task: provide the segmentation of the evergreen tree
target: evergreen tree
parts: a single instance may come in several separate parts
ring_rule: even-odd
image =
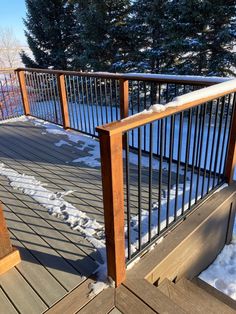
[[[85,1],[78,1],[77,14],[77,31],[80,35],[81,39],[81,43],[83,50],[82,54],[77,54],[77,58],[75,60],[78,65],[83,65],[84,69],[99,71],[101,70],[106,71],[115,71],[120,70],[123,63],[126,62],[126,58],[128,46],[130,45],[128,35],[127,21],[129,10],[129,0],[95,0]]]
[[[172,70],[177,73],[182,74],[209,75],[218,75],[222,76],[234,74],[236,63],[236,57],[233,48],[235,44],[236,34],[236,22],[235,18],[236,14],[236,0],[231,0],[227,1],[221,0],[177,0],[172,2],[172,9],[169,14],[173,23],[169,25],[170,35],[169,39],[168,50],[175,54],[175,58]]]
[[[65,69],[70,68],[73,50],[72,48],[72,44],[75,40],[76,35],[75,32],[75,26],[74,5],[66,0],[26,0],[27,14],[26,18],[24,22],[27,29],[25,32],[29,46],[32,51],[35,59],[33,61],[24,51],[21,55],[23,63],[28,67],[40,67],[42,68],[53,67],[57,69]]]
[[[160,73],[165,71],[165,66],[170,58],[170,55],[166,48],[166,43],[168,40],[169,34],[168,30],[169,18],[168,13],[169,11],[170,1],[160,0],[138,0],[133,3],[132,14],[130,24],[130,28],[133,40],[134,50],[133,60],[136,65],[136,69],[140,71],[146,71],[154,73]]]

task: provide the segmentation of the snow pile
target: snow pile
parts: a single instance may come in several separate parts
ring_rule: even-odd
[[[221,252],[217,257],[213,263],[204,271],[198,277],[203,280],[212,286],[219,290],[233,299],[236,300],[236,221],[235,221],[233,233],[233,238],[230,244],[225,246]]]
[[[23,115],[18,117],[17,117],[4,120],[0,120],[0,124],[4,124],[14,122],[20,122],[18,121],[24,122],[28,121],[28,117],[27,117]]]
[[[71,161],[74,163],[83,163],[89,166],[94,167],[100,167],[100,151],[99,142],[86,135],[77,132],[64,130],[63,127],[35,118],[29,117],[28,120],[34,123],[35,126],[46,127],[46,133],[50,133],[50,134],[66,136],[71,143],[64,140],[60,140],[59,142],[55,143],[55,146],[60,147],[64,145],[72,146],[76,149],[82,152],[86,150],[86,156],[77,158]],[[46,134],[43,131],[42,134]],[[76,144],[76,146],[72,144]]]
[[[46,188],[43,184],[32,176],[21,174],[14,170],[6,167],[3,163],[0,163],[0,174],[8,178],[13,189],[21,190],[25,194],[30,196],[37,202],[46,208],[50,214],[64,220],[68,223],[73,230],[77,230],[82,233],[89,242],[95,247],[102,257],[103,263],[97,262],[99,268],[96,270],[97,278],[97,282],[91,286],[91,293],[96,294],[107,287],[108,287],[106,257],[106,248],[104,234],[104,227],[95,220],[90,218],[87,214],[79,210],[71,204],[64,200],[64,196],[74,192],[75,191],[59,192],[52,192]]]
[[[236,79],[231,79],[231,80],[218,84],[198,90],[174,98],[172,102],[167,103],[166,107],[178,107],[190,102],[199,101],[203,100],[203,103],[205,98],[211,97],[216,98],[216,95],[220,93],[224,93],[228,94],[235,91],[236,87]]]
[[[173,108],[177,107],[182,106],[188,103],[198,101],[202,101],[203,104],[205,99],[210,97],[214,98],[213,99],[217,97],[217,94],[222,93],[228,94],[234,92],[236,89],[236,79],[230,79],[228,81],[208,87],[202,88],[201,90],[197,90],[174,98],[173,101],[170,102],[164,105],[160,104],[155,104],[144,110],[140,112],[128,117],[121,120],[121,122],[124,122],[134,117],[145,114],[159,113],[164,111],[169,108]]]

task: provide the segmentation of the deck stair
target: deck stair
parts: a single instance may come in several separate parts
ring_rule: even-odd
[[[235,313],[235,302],[228,302],[226,297],[223,302],[220,294],[214,293],[212,288],[211,292],[206,288],[195,280],[192,282],[184,278],[174,283],[167,279],[163,280],[158,287],[160,291],[170,298],[171,301],[175,303],[180,307],[187,313],[206,313],[211,314],[222,313],[226,314]]]

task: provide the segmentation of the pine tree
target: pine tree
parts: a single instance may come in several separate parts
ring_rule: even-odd
[[[123,63],[126,62],[126,51],[129,44],[127,24],[127,19],[129,11],[129,0],[97,0],[85,1],[78,1],[77,14],[77,31],[80,35],[83,52],[81,55],[77,55],[77,63],[83,66],[84,69],[99,71],[116,71],[121,68]]]
[[[236,57],[232,47],[235,45],[236,33],[236,21],[235,16],[236,0],[231,0],[227,1],[221,0],[177,0],[172,2],[172,9],[170,13],[173,24],[169,25],[170,33],[170,38],[168,46],[168,50],[174,52],[175,56],[174,66],[172,67],[173,71],[179,74],[212,75],[218,75],[222,76],[234,74],[236,63]]]
[[[72,44],[75,39],[75,28],[74,5],[66,0],[26,0],[27,14],[26,18],[24,22],[27,29],[25,32],[29,46],[33,53],[34,59],[31,59],[24,51],[21,55],[23,63],[28,67],[39,67],[43,68],[52,67],[58,69],[65,69],[70,68],[70,65],[73,51]]]
[[[146,71],[154,73],[159,73],[164,71],[166,63],[168,62],[170,56],[166,48],[166,42],[168,39],[168,27],[169,19],[168,15],[170,3],[164,0],[138,0],[134,2],[133,6],[131,22],[131,29],[135,53],[133,57],[136,64],[136,69],[140,71]]]

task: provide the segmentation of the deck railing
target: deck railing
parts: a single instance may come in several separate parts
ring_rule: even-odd
[[[236,159],[235,149],[236,129],[236,93],[236,80],[187,94],[164,106],[155,106],[150,110],[97,128],[100,138],[106,236],[109,275],[113,278],[118,286],[125,278],[126,261],[128,263],[143,253],[178,222],[183,219],[205,198],[224,182],[231,183]],[[132,142],[132,134],[135,130],[136,134],[137,144],[137,154],[133,155]],[[147,146],[143,145],[146,139]]]
[[[9,103],[5,101],[4,115],[0,116],[0,120],[26,114],[61,125],[66,129],[73,129],[94,137],[99,137],[101,149],[101,159],[108,268],[108,275],[119,285],[125,278],[126,265],[142,254],[178,222],[183,219],[205,198],[224,182],[231,182],[233,170],[236,160],[235,146],[236,128],[235,102],[236,82],[232,81],[226,84],[224,78],[216,78],[139,74],[88,73],[79,72],[21,68],[16,70],[19,83],[21,98],[18,102],[18,109],[9,114]],[[154,106],[152,111],[147,108],[161,102],[164,106]]]
[[[0,121],[3,120],[16,117],[23,115],[23,108],[21,98],[21,93],[18,80],[15,72],[14,69],[1,69],[0,72]]]
[[[96,127],[132,115],[145,109],[151,105],[158,102],[166,103],[175,97],[196,89],[215,84],[217,82],[221,82],[225,79],[200,78],[196,79],[192,77],[152,75],[133,74],[92,73],[36,69],[22,69],[20,68],[16,70],[19,77],[23,96],[25,113],[41,119],[62,125],[66,128],[71,128],[92,136],[97,137]],[[131,145],[135,148],[134,134],[133,133]]]

